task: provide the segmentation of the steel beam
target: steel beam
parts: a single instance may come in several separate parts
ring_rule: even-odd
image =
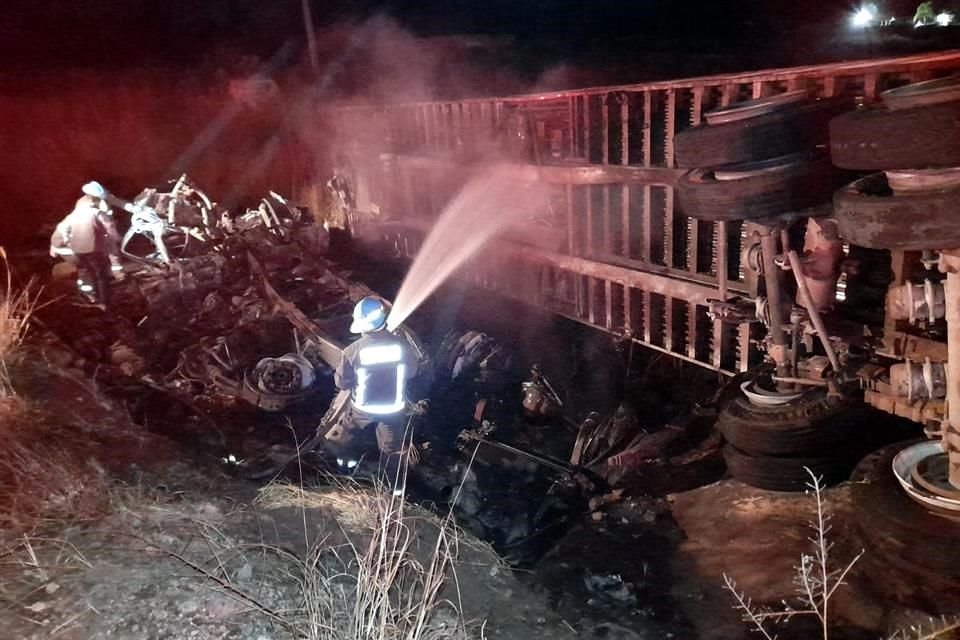
[[[558,100],[573,96],[577,97],[598,95],[618,91],[640,91],[682,89],[691,89],[695,87],[739,83],[752,85],[755,81],[766,82],[787,82],[808,77],[853,77],[872,72],[883,73],[910,73],[922,71],[957,69],[960,65],[960,49],[934,53],[925,53],[916,55],[772,69],[742,73],[735,73],[696,77],[682,80],[588,87],[580,89],[534,94],[521,94],[497,99],[502,103]],[[361,110],[365,108],[346,105],[340,106],[336,108]],[[460,102],[484,101],[488,98],[464,99]],[[406,104],[432,104],[426,101]]]
[[[619,165],[582,165],[576,164],[548,165],[498,163],[494,164],[463,164],[450,159],[400,154],[395,157],[399,165],[405,167],[442,171],[455,171],[467,174],[472,171],[496,168],[505,170],[518,181],[540,181],[551,184],[596,185],[646,185],[673,186],[686,171],[676,169],[657,167],[639,167]]]

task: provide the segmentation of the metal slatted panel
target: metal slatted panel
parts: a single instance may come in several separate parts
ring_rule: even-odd
[[[675,208],[673,186],[650,180],[633,183],[567,184],[561,187],[567,207],[560,217],[567,236],[563,251],[587,264],[618,260],[631,269],[652,275],[640,285],[580,272],[581,268],[550,266],[528,281],[537,283],[530,296],[546,306],[561,306],[559,312],[607,331],[623,331],[650,346],[716,369],[743,370],[755,355],[748,325],[732,330],[705,320],[703,298],[674,298],[669,283],[707,282],[716,297],[745,290],[736,270],[743,224],[733,223],[706,224],[686,219]],[[396,147],[415,153],[466,154],[468,146],[497,140],[512,110],[527,109],[533,117],[553,100],[561,121],[560,148],[569,159],[609,169],[620,167],[672,167],[674,159],[673,136],[685,127],[700,124],[704,111],[739,101],[805,87],[825,97],[854,93],[872,101],[883,89],[925,79],[960,68],[960,51],[919,57],[821,66],[538,95],[387,107],[384,111],[347,107],[338,121],[357,138],[376,129]],[[371,181],[383,202],[398,203],[404,219],[422,221],[435,217],[457,190],[448,171],[397,165]],[[508,283],[497,283],[495,269],[472,269],[478,283],[505,293]],[[408,252],[420,244],[398,236],[396,246]],[[509,268],[529,269],[531,264],[519,262]],[[538,132],[553,125],[540,120]],[[383,167],[379,162],[366,162],[363,167]],[[397,193],[390,197],[391,179]]]

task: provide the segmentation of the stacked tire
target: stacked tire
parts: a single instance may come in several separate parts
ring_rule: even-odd
[[[680,179],[677,189],[681,210],[692,218],[709,221],[758,220],[802,211],[827,203],[837,186],[837,175],[826,152],[819,148],[828,142],[830,119],[848,108],[847,102],[838,100],[811,100],[805,92],[793,92],[774,97],[745,102],[706,114],[707,123],[681,132],[675,137],[675,154],[677,167],[692,170]]]
[[[960,247],[960,226],[955,223],[955,212],[960,206],[960,75],[907,86],[882,93],[880,105],[837,116],[830,124],[830,145],[832,161],[837,167],[864,172],[877,172],[855,181],[835,193],[834,200],[835,215],[842,236],[851,243],[867,248],[899,250],[944,249]]]
[[[906,86],[882,93],[880,104],[836,117],[830,124],[831,157],[836,166],[861,172],[874,172],[835,192],[834,211],[841,235],[849,242],[869,249],[884,250],[950,249],[960,247],[960,230],[955,213],[960,206],[960,75]],[[912,500],[898,483],[892,468],[893,457],[912,442],[884,446],[860,461],[851,478],[852,515],[866,551],[861,561],[865,574],[886,576],[870,584],[881,598],[892,604],[938,614],[960,612],[960,556],[956,552],[960,538],[960,522],[933,514]]]
[[[960,555],[956,552],[960,534],[960,522],[933,514],[912,500],[898,483],[891,468],[894,456],[915,441],[909,441],[886,446],[865,457],[856,467],[851,477],[851,500],[854,523],[864,546],[863,569],[868,575],[883,575],[889,578],[873,582],[872,586],[879,596],[890,604],[938,614],[950,614],[960,611]]]
[[[740,395],[726,404],[719,414],[717,426],[726,441],[723,452],[730,476],[753,487],[777,491],[803,491],[811,480],[807,468],[828,483],[838,482],[847,478],[860,455],[855,437],[865,416],[861,402],[848,396],[841,399],[831,399],[822,389],[809,391],[799,398],[783,405],[760,406],[752,404],[747,397]]]

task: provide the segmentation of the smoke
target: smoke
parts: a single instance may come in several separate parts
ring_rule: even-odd
[[[476,36],[418,37],[389,17],[378,16],[362,22],[337,24],[317,31],[321,73],[316,75],[306,59],[290,56],[288,47],[245,46],[249,38],[229,44],[200,38],[193,43],[204,52],[199,63],[184,68],[177,59],[157,58],[152,67],[139,67],[137,62],[86,67],[63,64],[31,79],[29,92],[0,98],[0,135],[7,146],[6,160],[0,163],[0,181],[8,210],[0,219],[9,234],[28,235],[44,222],[52,222],[75,199],[80,183],[97,178],[123,196],[132,197],[144,186],[160,186],[184,172],[219,201],[232,207],[255,203],[268,188],[296,197],[311,185],[325,184],[334,166],[335,152],[349,139],[325,113],[326,106],[367,105],[518,93],[530,85],[526,77],[510,70],[510,39]],[[260,103],[241,101],[232,89],[252,77],[261,76],[277,90]],[[300,38],[303,24],[296,23],[282,28],[285,40]],[[262,46],[266,31],[255,36]]]
[[[404,210],[410,203],[378,201],[379,216],[391,217],[398,214],[437,217],[406,277],[395,302],[387,325],[396,328],[467,262],[475,257],[489,243],[505,236],[521,241],[542,241],[531,221],[548,217],[550,189],[527,175],[522,183],[511,164],[532,163],[537,155],[531,147],[531,124],[524,114],[509,107],[501,114],[498,129],[489,122],[472,121],[459,127],[458,140],[447,140],[443,150],[437,149],[433,139],[416,142],[405,131],[398,134],[403,140],[388,141],[379,106],[520,93],[561,85],[571,77],[568,67],[553,69],[547,75],[529,80],[511,71],[503,56],[514,44],[507,39],[470,36],[419,38],[388,17],[379,16],[358,25],[341,26],[316,34],[321,59],[333,57],[352,34],[361,33],[366,44],[343,62],[342,73],[324,95],[329,116],[322,137],[312,136],[313,147],[328,154],[327,163],[350,175],[351,163],[329,157],[331,150],[346,151],[361,165],[359,175],[384,177],[378,162],[379,154],[394,152],[406,157],[456,157],[461,166],[457,171],[428,170],[416,173],[420,191],[429,190],[429,202],[417,201],[415,210]],[[337,127],[338,109],[350,109],[345,126]]]
[[[386,104],[516,93],[529,84],[520,73],[508,70],[511,66],[505,55],[513,43],[510,38],[489,36],[461,35],[420,37],[407,30],[394,19],[381,14],[358,24],[340,24],[317,32],[317,47],[321,60],[337,58],[348,42],[360,34],[365,45],[344,64],[343,71],[325,97],[358,104]]]
[[[405,278],[387,321],[388,330],[396,328],[466,262],[472,258],[487,242],[514,222],[519,214],[542,207],[546,196],[544,185],[535,182],[519,183],[509,167],[498,166],[483,172],[469,181],[445,209],[431,230]]]

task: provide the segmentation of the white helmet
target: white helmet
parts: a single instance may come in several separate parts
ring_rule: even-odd
[[[81,190],[86,195],[96,198],[105,199],[108,194],[105,188],[99,183],[95,181],[90,181],[82,186]]]
[[[372,296],[368,296],[361,299],[355,306],[353,312],[353,321],[350,327],[350,332],[359,334],[379,331],[385,327],[387,318],[387,311],[384,302],[379,298]]]

